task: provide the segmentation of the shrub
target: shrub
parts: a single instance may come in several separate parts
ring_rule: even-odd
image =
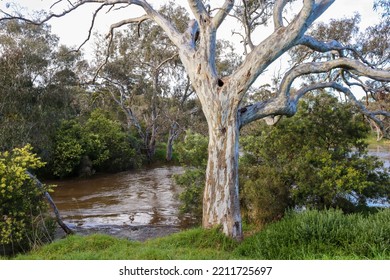
[[[207,164],[208,152],[208,138],[198,133],[193,133],[191,130],[187,131],[183,142],[178,143],[175,148],[178,154],[178,159],[181,164],[188,166],[205,169]]]
[[[123,131],[120,124],[112,120],[101,110],[95,110],[86,121],[76,120],[64,121],[58,130],[56,136],[52,171],[55,176],[62,177],[77,175],[86,176],[90,175],[95,171],[120,171],[139,166],[142,160],[135,150],[137,146],[135,138]]]
[[[22,148],[16,148],[9,152],[8,151],[0,153],[0,206],[0,252],[5,253],[13,253],[19,250],[26,250],[50,237],[51,232],[48,230],[49,220],[47,217],[47,206],[44,200],[43,192],[51,190],[49,186],[44,186],[44,189],[39,189],[26,172],[28,170],[35,170],[45,165],[33,152],[30,144]]]

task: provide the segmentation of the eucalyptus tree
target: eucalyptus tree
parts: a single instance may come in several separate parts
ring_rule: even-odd
[[[153,8],[148,0],[53,0],[53,8],[63,5],[59,14],[51,13],[37,24],[55,17],[61,17],[83,6],[98,4],[94,16],[106,6],[111,10],[139,7],[146,13],[142,17],[126,19],[113,24],[111,29],[127,24],[151,20],[161,27],[166,35],[177,48],[179,55],[201,104],[208,126],[209,138],[207,171],[203,203],[203,226],[208,228],[220,225],[225,234],[239,240],[243,238],[239,198],[238,166],[239,152],[239,134],[240,128],[258,119],[267,119],[271,124],[275,116],[291,116],[296,113],[298,102],[306,93],[318,88],[332,88],[345,94],[354,101],[358,102],[348,84],[343,81],[317,81],[297,87],[296,91],[292,91],[293,82],[302,76],[328,72],[334,69],[342,69],[357,76],[386,82],[390,80],[390,72],[386,69],[374,67],[348,47],[334,40],[325,42],[307,34],[308,29],[336,0],[303,0],[298,13],[285,16],[286,7],[290,1],[286,0],[269,1],[265,0],[239,2],[232,0],[225,0],[222,5],[211,2],[211,6],[207,6],[203,0],[187,0],[194,19],[188,21],[186,30],[180,30],[175,23]],[[234,7],[249,7],[249,3],[269,3],[270,11],[266,15],[273,24],[273,32],[261,42],[252,42],[248,47],[247,53],[242,62],[231,74],[224,76],[216,70],[216,54],[217,32],[228,18]],[[334,53],[328,59],[314,62],[304,61],[295,65],[284,75],[278,86],[277,94],[266,100],[242,107],[241,104],[251,86],[262,73],[279,57],[294,47],[304,45],[314,52],[321,53]],[[243,14],[252,17],[243,21],[248,31],[244,36],[245,38],[262,27],[263,17],[258,17],[256,12]],[[375,112],[367,115],[374,118],[378,114],[390,115],[384,112]],[[4,14],[3,19],[13,18],[12,14]],[[361,111],[366,109],[361,105]]]
[[[156,143],[163,127],[169,122],[170,139],[169,143],[172,143],[177,134],[177,121],[168,117],[167,113],[162,104],[164,97],[173,96],[173,87],[177,87],[175,81],[182,78],[179,74],[185,74],[179,62],[176,48],[159,26],[151,21],[147,21],[137,26],[131,26],[125,30],[116,32],[114,37],[114,29],[109,35],[113,39],[110,43],[108,60],[106,52],[97,48],[96,56],[101,58],[96,63],[98,68],[106,60],[96,78],[99,84],[98,88],[109,93],[114,102],[121,108],[126,117],[128,127],[134,127],[142,140],[148,160],[152,160],[155,153]],[[159,11],[174,20],[186,17],[185,10],[165,5]],[[184,103],[186,92],[182,97]]]

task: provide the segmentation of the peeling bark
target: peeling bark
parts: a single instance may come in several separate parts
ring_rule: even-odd
[[[225,234],[234,238],[239,241],[243,239],[242,230],[242,223],[240,209],[239,192],[238,171],[239,149],[239,126],[237,122],[236,111],[234,109],[227,111],[229,112],[225,122],[223,116],[220,121],[209,123],[209,154],[206,175],[206,179],[205,190],[203,200],[203,227],[210,228],[220,225]]]

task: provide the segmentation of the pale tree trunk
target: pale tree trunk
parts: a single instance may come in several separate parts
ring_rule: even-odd
[[[166,161],[169,162],[172,160],[173,156],[173,140],[175,140],[171,137],[169,137],[167,142],[166,153]]]
[[[171,125],[167,142],[166,153],[166,161],[171,161],[173,156],[173,144],[175,140],[178,136],[180,131],[179,130],[179,126],[177,122],[175,120]]]
[[[209,133],[208,162],[206,174],[206,181],[203,202],[203,227],[210,228],[220,225],[224,233],[229,236],[233,237],[237,240],[242,240],[242,223],[240,210],[238,172],[239,144],[239,125],[237,121],[237,114],[234,109],[226,111],[222,113],[229,115],[224,123],[220,121],[209,121]]]
[[[157,132],[158,128],[157,123],[158,118],[157,105],[157,96],[158,92],[157,87],[157,77],[156,79],[156,83],[153,88],[153,93],[151,101],[151,121],[151,125],[150,129],[151,129],[150,139],[148,139],[148,146],[147,144],[148,150],[149,159],[151,162],[155,154],[156,146]]]

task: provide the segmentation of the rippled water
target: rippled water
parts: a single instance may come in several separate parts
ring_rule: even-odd
[[[167,226],[180,229],[190,226],[192,222],[190,217],[180,215],[178,196],[182,190],[173,183],[173,175],[182,173],[184,168],[175,166],[164,166],[155,168],[124,172],[116,174],[99,175],[89,179],[79,179],[51,182],[57,185],[52,197],[60,211],[62,218],[70,227],[79,228],[111,228],[111,229],[128,227],[133,229],[142,226],[148,225],[160,227]]]

